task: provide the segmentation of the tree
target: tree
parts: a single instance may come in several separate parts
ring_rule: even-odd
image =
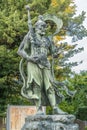
[[[76,54],[81,51],[81,49],[77,50],[75,50],[75,46],[71,46],[65,43],[63,43],[62,39],[66,38],[67,34],[71,36],[72,36],[73,41],[75,41],[79,39],[81,39],[85,36],[87,36],[87,32],[83,25],[82,24],[85,18],[85,14],[83,11],[79,16],[75,17],[76,6],[73,1],[74,0],[67,0],[67,2],[64,0],[32,0],[25,0],[27,1],[22,0],[16,1],[18,0],[1,0],[0,3],[0,59],[1,57],[0,66],[1,71],[0,76],[0,83],[1,101],[0,99],[1,104],[0,111],[3,112],[8,103],[9,104],[18,104],[25,103],[25,101],[27,105],[28,102],[21,97],[20,94],[21,85],[20,85],[22,81],[21,80],[18,68],[19,61],[20,59],[16,53],[19,45],[27,31],[28,31],[27,18],[27,12],[24,7],[25,5],[29,4],[29,5],[31,9],[31,15],[33,25],[36,21],[39,14],[45,14],[49,13],[50,14],[55,15],[63,20],[63,26],[60,32],[54,37],[54,41],[56,46],[56,50],[60,52],[57,58],[54,62],[55,62],[55,66],[56,78],[60,80],[64,80],[71,72],[71,66],[73,65],[77,65],[77,63],[68,63],[70,64],[65,63],[68,59],[69,58],[75,54]],[[55,29],[55,24],[53,23],[48,21],[48,25],[52,25],[48,32],[52,32],[53,33]],[[60,45],[60,42],[57,41],[62,41]],[[55,43],[58,42],[58,44]]]
[[[79,74],[73,73],[73,77],[69,78],[68,79],[69,82],[68,87],[69,88],[72,90],[75,90],[73,89],[77,90],[76,95],[75,93],[75,97],[72,98],[67,96],[66,95],[65,100],[61,105],[61,107],[65,110],[66,110],[70,113],[74,113],[75,115],[78,110],[78,108],[82,108],[86,106],[87,106],[87,71],[81,71]]]
[[[74,87],[75,87],[76,90],[77,88],[77,93],[74,99],[73,98],[74,102],[73,100],[74,104],[76,110],[78,107],[87,106],[87,79],[86,81],[87,77],[87,71],[83,71],[81,72],[79,73],[81,74],[75,74],[74,78],[71,79],[72,82]]]

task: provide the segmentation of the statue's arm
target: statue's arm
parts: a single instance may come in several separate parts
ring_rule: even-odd
[[[51,37],[49,35],[48,39],[49,43],[49,55],[52,56],[54,51],[54,44]]]
[[[24,38],[20,45],[18,49],[18,53],[17,51],[18,55],[19,55],[24,58],[27,59],[29,58],[29,56],[26,50],[29,48],[29,42],[28,33]]]
[[[60,53],[58,47],[54,44],[53,40],[50,45],[50,53],[53,58],[58,58],[58,57]]]

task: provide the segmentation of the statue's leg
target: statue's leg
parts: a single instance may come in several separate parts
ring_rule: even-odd
[[[46,93],[47,93],[50,104],[52,108],[54,108],[56,104],[55,92],[54,91],[52,87],[50,86]]]
[[[66,114],[66,112],[64,112],[57,106],[56,101],[55,92],[53,87],[50,81],[51,79],[51,74],[49,70],[44,70],[43,74],[44,72],[44,85],[46,93],[46,94],[48,97],[50,104],[53,109],[53,113],[56,114]]]
[[[53,109],[53,114],[67,114],[67,113],[60,109],[56,103],[55,93],[53,88],[51,87],[53,86],[50,86],[47,92],[48,97],[50,104]]]
[[[28,62],[27,71],[27,87],[29,91],[28,93],[31,94],[31,100],[32,98],[35,102],[37,109],[37,111],[41,111],[42,110],[41,101],[41,89],[43,80],[42,82],[43,78],[42,80],[42,71],[38,66],[37,64],[30,62]],[[36,97],[38,98],[35,98]]]
[[[40,98],[37,100],[38,99],[33,100],[35,101],[35,104],[37,108],[37,114],[44,114],[43,110],[42,112],[42,108],[41,95],[41,86],[37,85],[34,81],[33,91],[35,96],[36,95]]]

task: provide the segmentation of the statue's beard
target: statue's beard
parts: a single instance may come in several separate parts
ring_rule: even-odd
[[[43,30],[43,32],[41,31],[37,31],[38,34],[42,36],[46,34]]]

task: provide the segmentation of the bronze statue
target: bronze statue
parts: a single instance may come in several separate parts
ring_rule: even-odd
[[[33,28],[30,17],[29,8],[27,5],[28,13],[28,19],[29,31],[24,38],[20,45],[19,50],[18,48],[18,53],[22,58],[21,62],[20,63],[20,70],[24,83],[24,84],[21,90],[21,94],[26,98],[34,101],[37,107],[37,113],[42,113],[42,105],[46,105],[50,104],[53,109],[54,114],[66,114],[66,113],[62,111],[58,106],[57,108],[57,103],[59,103],[61,101],[62,97],[59,93],[55,88],[54,80],[52,71],[50,62],[48,59],[48,55],[50,55],[52,56],[54,52],[53,47],[53,41],[48,37],[47,37],[45,33],[46,29],[47,26],[43,16],[41,15],[39,16],[37,21],[35,24],[35,31]],[[23,65],[22,67],[23,60],[26,60],[27,66],[27,78],[24,77],[23,74],[22,69],[23,71]]]

